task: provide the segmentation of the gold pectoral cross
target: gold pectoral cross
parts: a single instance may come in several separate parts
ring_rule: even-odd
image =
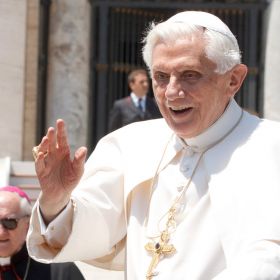
[[[154,243],[150,242],[145,245],[145,249],[150,253],[152,253],[152,259],[147,272],[146,276],[146,280],[151,280],[153,276],[154,278],[158,273],[154,271],[161,257],[163,257],[166,255],[170,255],[175,253],[176,251],[175,247],[171,244],[167,244],[169,240],[169,234],[167,231],[163,231],[160,236],[160,241],[156,243]]]

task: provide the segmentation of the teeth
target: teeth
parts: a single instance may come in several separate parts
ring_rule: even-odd
[[[186,109],[187,109],[189,108],[185,106],[181,106],[173,107],[175,106],[170,106],[170,108],[174,111],[180,111]]]

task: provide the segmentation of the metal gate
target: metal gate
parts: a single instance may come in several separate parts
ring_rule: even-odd
[[[159,22],[180,11],[187,10],[198,10],[207,11],[215,14],[221,18],[230,28],[237,37],[243,57],[243,62],[249,66],[249,74],[242,88],[236,97],[237,102],[243,107],[262,113],[262,91],[260,87],[260,81],[262,69],[261,60],[261,44],[263,13],[266,7],[266,1],[223,1],[217,2],[201,1],[104,1],[92,1],[92,29],[91,98],[91,107],[92,143],[95,144],[107,131],[107,124],[109,111],[114,101],[129,94],[129,90],[126,82],[128,72],[135,67],[144,66],[141,54],[143,32],[151,21]]]

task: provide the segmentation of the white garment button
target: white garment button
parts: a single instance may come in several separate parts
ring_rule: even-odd
[[[186,156],[192,157],[194,153],[193,149],[189,147],[187,148],[186,149],[186,153],[185,151]]]
[[[188,165],[185,165],[181,166],[180,170],[183,172],[186,172],[190,170],[190,167]]]
[[[177,186],[177,191],[180,192],[183,190],[184,186],[182,183],[181,185]]]

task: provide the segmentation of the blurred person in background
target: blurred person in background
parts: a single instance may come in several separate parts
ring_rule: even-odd
[[[153,119],[162,117],[159,110],[153,98],[148,96],[149,84],[149,79],[147,73],[145,69],[136,69],[132,70],[128,76],[128,84],[131,91],[130,96],[114,101],[113,107],[110,112],[108,130],[110,132],[128,124],[139,121]]]
[[[74,263],[43,264],[34,260],[28,256],[28,254],[25,243],[26,235],[28,230],[30,217],[32,208],[30,200],[26,193],[21,189],[15,186],[6,186],[0,188],[0,280],[60,280],[64,279],[79,280],[83,280],[84,278]]]

